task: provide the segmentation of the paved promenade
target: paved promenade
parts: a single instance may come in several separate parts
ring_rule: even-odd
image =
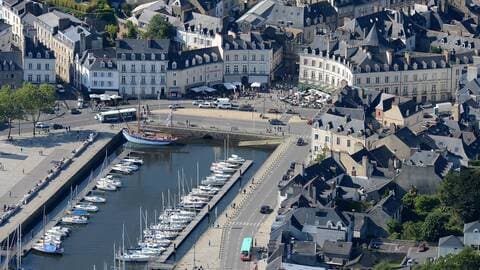
[[[41,135],[34,138],[30,135],[25,134],[21,137],[14,137],[16,140],[12,142],[6,141],[4,137],[0,142],[0,161],[4,167],[4,171],[0,171],[0,203],[8,205],[18,201],[24,195],[41,179],[47,175],[47,171],[53,167],[55,163],[70,155],[73,150],[79,147],[86,138],[90,132],[95,131],[99,132],[97,140],[92,144],[64,170],[51,182],[34,197],[28,204],[23,206],[21,210],[0,227],[0,240],[5,239],[18,225],[22,223],[34,212],[40,207],[54,194],[85,164],[102,148],[106,145],[117,131],[113,130],[106,126],[102,125],[97,125],[93,126],[86,126],[68,133],[64,131],[56,131],[49,135]]]
[[[239,258],[241,241],[243,237],[250,236],[254,236],[257,242],[257,246],[266,246],[269,236],[270,226],[274,219],[274,214],[266,215],[259,214],[259,209],[262,204],[276,205],[277,191],[278,175],[282,175],[292,160],[302,161],[308,153],[307,147],[298,147],[294,144],[295,138],[293,137],[288,139],[276,149],[254,175],[254,185],[250,182],[246,184],[246,194],[239,193],[224,213],[220,214],[214,226],[210,227],[200,238],[194,247],[181,259],[177,265],[178,269],[191,269],[201,266],[205,269],[250,269],[252,263],[242,263]]]

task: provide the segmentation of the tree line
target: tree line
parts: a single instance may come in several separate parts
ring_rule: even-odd
[[[12,124],[14,120],[28,120],[32,121],[33,129],[33,134],[35,137],[35,127],[42,113],[49,110],[52,110],[55,104],[56,96],[54,86],[46,84],[34,85],[30,83],[26,83],[21,87],[17,89],[13,89],[6,85],[2,86],[0,90],[0,120],[8,125],[8,138],[11,139],[11,134]]]

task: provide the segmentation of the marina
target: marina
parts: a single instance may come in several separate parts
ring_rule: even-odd
[[[61,244],[65,251],[62,256],[57,257],[43,256],[36,253],[29,254],[24,260],[24,265],[28,266],[35,265],[35,269],[50,269],[55,268],[62,269],[67,265],[76,265],[80,258],[86,256],[93,256],[92,263],[81,262],[78,268],[69,266],[70,269],[84,269],[93,265],[99,267],[106,263],[112,266],[113,258],[113,244],[120,248],[122,229],[122,224],[125,224],[126,247],[135,247],[140,237],[131,238],[135,235],[139,235],[138,222],[132,222],[132,218],[138,220],[138,208],[142,207],[150,212],[160,213],[161,209],[167,207],[161,204],[160,194],[170,189],[172,193],[178,193],[178,183],[174,180],[183,167],[192,167],[184,174],[191,176],[195,175],[195,164],[199,162],[200,175],[205,176],[210,173],[210,165],[219,157],[224,155],[222,148],[215,145],[202,145],[194,144],[182,146],[170,146],[161,150],[143,149],[140,158],[144,160],[144,165],[136,172],[126,175],[120,174],[114,177],[120,179],[123,186],[119,192],[106,192],[88,196],[88,190],[94,189],[95,181],[90,181],[88,186],[78,197],[96,200],[103,197],[104,202],[90,202],[99,207],[98,213],[85,211],[89,214],[89,225],[74,225],[72,234]],[[160,258],[155,259],[165,260],[173,255],[181,257],[182,250],[188,249],[206,226],[208,213],[206,206],[174,240],[176,252],[172,245],[160,248],[144,248],[143,252],[152,260],[152,254],[157,254],[160,250],[164,255]],[[211,216],[214,206],[219,207],[215,211],[221,214],[223,209],[233,195],[228,192],[231,187],[240,185],[239,177],[232,177],[232,181],[227,181],[223,189],[212,187],[210,191],[205,191],[205,186],[191,189],[195,196],[199,192],[205,195],[213,190],[218,193],[210,199]],[[269,151],[256,149],[241,148],[231,150],[246,159],[255,160],[255,168],[263,162],[268,155]],[[252,173],[245,169],[253,165],[251,161],[246,161],[241,170],[246,178]],[[140,256],[134,255],[125,257],[126,262],[148,260]],[[177,157],[187,155],[184,151],[196,153],[186,163]],[[117,163],[128,155],[128,149],[120,154],[109,167]],[[85,242],[96,243],[92,251],[85,251]],[[151,185],[158,186],[158,177],[171,181],[161,181],[164,186],[154,190]],[[203,158],[204,153],[198,149],[208,150],[208,158]],[[131,269],[144,269],[145,265],[137,267],[134,263]],[[105,178],[106,171],[98,175],[97,179]],[[169,176],[162,175],[166,169]],[[146,191],[146,186],[141,186],[148,183],[149,187]],[[155,172],[160,167],[162,173]],[[162,164],[167,160],[170,165]],[[176,170],[171,167],[174,163]],[[160,158],[160,165],[156,159]],[[239,190],[232,190],[236,194]],[[131,192],[137,193],[133,197]],[[105,233],[98,234],[99,230]],[[192,160],[195,156],[198,160]],[[56,224],[52,223],[48,228]],[[221,202],[224,198],[226,202]]]

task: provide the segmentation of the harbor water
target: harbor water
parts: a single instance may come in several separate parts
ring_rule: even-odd
[[[111,269],[114,255],[113,246],[120,247],[122,243],[122,227],[125,227],[124,241],[126,247],[135,245],[140,236],[140,208],[144,216],[147,211],[148,223],[154,222],[154,216],[161,214],[162,204],[162,191],[167,205],[167,191],[170,190],[171,202],[174,196],[178,202],[179,193],[197,185],[197,163],[200,180],[210,174],[210,164],[216,160],[224,158],[226,149],[222,146],[222,141],[218,142],[203,140],[184,145],[170,146],[159,148],[139,148],[129,145],[123,146],[129,150],[138,151],[140,156],[144,161],[144,165],[135,173],[121,178],[124,186],[118,191],[105,193],[107,204],[99,204],[100,212],[91,215],[89,224],[73,226],[71,235],[61,242],[66,252],[60,256],[48,256],[30,252],[23,260],[24,269],[50,270],[55,269],[81,270],[90,269]],[[229,147],[228,154],[236,154],[255,162],[241,179],[250,179],[256,171],[268,157],[272,150],[266,149]],[[213,222],[214,214],[211,220],[204,220],[178,249],[177,260],[189,249],[200,235]],[[212,212],[220,215],[228,204],[241,189],[246,180],[237,183],[224,197]],[[145,269],[145,264],[130,265],[126,269]],[[59,209],[54,209],[46,216],[51,216]],[[179,190],[179,178],[183,178],[182,183]],[[35,229],[39,230],[41,226],[40,222]],[[66,204],[68,197],[61,203]]]

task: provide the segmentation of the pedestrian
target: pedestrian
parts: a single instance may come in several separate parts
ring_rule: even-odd
[[[236,206],[236,205],[234,202],[232,206],[233,208],[234,210]]]
[[[23,167],[22,172],[24,175],[24,169]]]
[[[23,152],[23,148],[21,146],[20,151]]]
[[[243,193],[246,194],[246,189],[245,190],[244,188]]]
[[[254,241],[254,246],[257,246],[257,243],[255,238]]]
[[[209,239],[208,244],[209,247],[211,244]]]
[[[228,217],[228,213],[226,211],[225,216],[227,219]]]
[[[11,197],[12,193],[13,192],[9,191],[9,197]]]

